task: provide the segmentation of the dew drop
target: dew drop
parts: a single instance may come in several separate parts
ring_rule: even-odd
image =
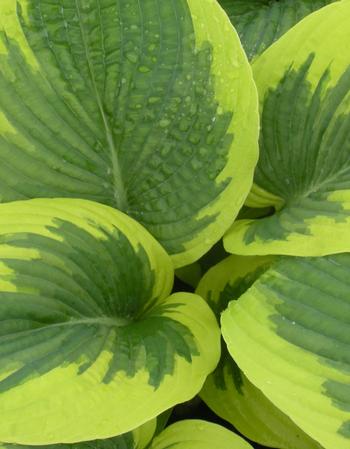
[[[126,55],[126,57],[130,62],[135,63],[136,63],[138,59],[137,54],[136,54],[133,52],[128,52]]]
[[[152,104],[159,102],[161,99],[160,97],[150,97],[148,100],[149,103]]]
[[[170,125],[170,120],[166,119],[162,119],[161,121],[160,119],[159,125],[161,128],[165,128]]]
[[[150,71],[151,69],[149,67],[145,66],[141,66],[138,68],[139,72],[144,73],[146,73]]]

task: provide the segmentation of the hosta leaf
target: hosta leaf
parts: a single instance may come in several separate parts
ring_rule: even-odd
[[[236,29],[249,59],[253,60],[294,25],[307,15],[337,0],[219,0],[219,2],[225,10]]]
[[[7,443],[0,443],[0,448],[3,449],[145,449],[149,444],[155,433],[157,425],[157,420],[153,419],[145,424],[127,433],[113,438],[68,444],[43,445],[39,446],[32,446]]]
[[[268,447],[283,449],[323,449],[320,445],[299,428],[288,416],[280,411],[262,392],[251,383],[227,353],[221,361],[219,370],[214,375],[209,377],[200,395],[206,403],[217,415],[231,423],[245,436],[251,440]],[[220,380],[225,383],[219,385]]]
[[[208,377],[201,392],[201,397],[216,414],[233,424],[243,435],[265,446],[283,449],[321,449],[321,447],[292,422],[293,421],[270,402],[262,392],[251,383],[237,365],[228,352],[224,341],[220,363],[214,372]],[[231,300],[237,300],[270,265],[274,259],[273,257],[249,257],[231,256],[215,266],[202,278],[196,292],[208,301],[219,318],[221,313],[227,306]]]
[[[175,423],[167,428],[157,437],[152,442],[150,449],[211,449],[215,448],[222,449],[252,449],[251,445],[246,442],[242,438],[225,428],[213,423],[200,420],[186,420]]]
[[[214,316],[205,302],[198,296],[185,293],[170,294],[173,280],[173,269],[170,259],[162,248],[143,227],[126,215],[112,208],[85,200],[69,199],[36,199],[0,205],[0,415],[7,418],[0,420],[0,441],[23,444],[41,444],[66,443],[112,437],[132,430],[175,404],[192,398],[200,389],[206,377],[215,367],[219,358],[219,331]]]
[[[350,261],[350,254],[340,254],[321,258],[283,258],[277,261],[236,301],[232,301],[222,316],[222,332],[230,353],[249,380],[277,407],[288,416],[306,433],[327,449],[349,449],[350,439],[350,283],[349,279]]]
[[[255,61],[254,70],[261,100],[261,154],[255,177],[255,184],[249,199],[249,205],[255,207],[274,206],[277,212],[263,219],[236,221],[225,240],[226,249],[231,252],[244,255],[283,254],[305,256],[320,256],[350,250],[350,60],[348,46],[350,35],[350,3],[345,1],[332,4],[310,15],[292,29]]]
[[[187,265],[200,257],[218,240],[232,223],[250,189],[257,156],[258,117],[256,91],[249,66],[237,36],[225,14],[214,0],[60,0],[0,0],[0,198],[2,202],[39,197],[76,197],[93,200],[121,209],[144,225],[173,257],[176,266]]]

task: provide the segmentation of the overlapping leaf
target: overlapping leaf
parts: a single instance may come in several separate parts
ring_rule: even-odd
[[[282,258],[277,261],[236,301],[232,301],[222,316],[222,331],[230,353],[249,380],[257,388],[279,409],[284,413],[309,436],[319,442],[326,449],[348,449],[350,442],[350,284],[349,278],[350,264],[350,254],[340,254],[318,258]]]
[[[237,31],[250,61],[253,60],[274,42],[278,39],[293,26],[307,15],[337,0],[219,0],[220,5],[224,8]]]
[[[214,369],[219,357],[219,331],[213,314],[203,300],[194,294],[178,293],[170,296],[174,271],[169,256],[143,227],[126,215],[112,208],[85,200],[71,199],[35,199],[0,205],[0,416],[7,418],[0,420],[0,441],[4,442],[36,445],[73,442],[111,437],[130,431],[177,403],[190,399],[199,391],[208,373]]]
[[[240,437],[222,426],[201,420],[184,420],[176,423],[168,427],[157,437],[152,442],[150,449],[211,449],[215,448],[226,449],[253,449],[250,445]]]
[[[1,0],[0,8],[0,202],[37,197],[76,197],[98,201],[122,210],[143,224],[172,255],[177,266],[189,264],[208,250],[230,226],[250,189],[257,156],[258,115],[256,93],[249,66],[236,34],[224,13],[214,0],[131,0],[126,2],[121,0]]]
[[[220,363],[214,372],[209,376],[201,392],[201,397],[216,414],[233,424],[241,433],[250,439],[268,447],[277,447],[281,449],[320,449],[319,445],[295,425],[293,421],[270,402],[262,392],[251,383],[237,365],[228,352],[224,341]],[[209,270],[199,284],[196,292],[208,301],[220,320],[220,314],[227,308],[230,301],[238,299],[271,264],[276,259],[272,257],[250,257],[230,256]]]
[[[254,207],[274,206],[277,211],[268,217],[254,220],[240,220],[235,223],[225,239],[226,249],[232,253],[249,255],[280,254],[307,256],[317,256],[350,251],[350,59],[348,49],[348,42],[350,38],[350,3],[345,1],[332,4],[310,15],[292,29],[255,61],[254,70],[261,101],[261,154],[255,176],[255,184],[249,198],[248,204]]]
[[[69,444],[62,444],[38,446],[21,445],[10,443],[4,443],[0,444],[0,449],[144,449],[148,446],[154,435],[157,425],[157,420],[154,419],[134,430],[125,434],[114,437],[109,439],[99,440]]]

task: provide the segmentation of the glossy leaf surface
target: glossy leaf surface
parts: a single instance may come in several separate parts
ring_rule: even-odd
[[[39,197],[75,197],[97,201],[120,209],[144,225],[173,257],[176,266],[187,265],[200,257],[219,239],[231,224],[249,191],[257,158],[258,113],[256,91],[248,62],[230,22],[214,0],[131,0],[127,2],[119,0],[1,0],[0,8],[0,202]]]

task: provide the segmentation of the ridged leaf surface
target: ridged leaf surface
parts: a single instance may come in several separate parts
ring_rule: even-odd
[[[348,449],[350,444],[350,286],[349,278],[350,262],[350,254],[341,254],[319,258],[284,257],[274,262],[237,301],[231,301],[228,308],[222,315],[222,331],[230,353],[251,383],[256,387],[278,408],[300,427],[304,432],[317,441],[326,449]]]
[[[174,275],[171,260],[164,250],[142,226],[122,212],[100,204],[78,199],[36,199],[0,205],[0,415],[7,418],[0,420],[0,441],[34,445],[74,442],[107,438],[130,431],[174,405],[192,398],[200,389],[208,373],[214,369],[219,357],[219,331],[213,313],[200,297],[185,293],[170,294]]]
[[[252,61],[297,23],[307,15],[337,0],[219,0],[220,5],[223,7],[237,31],[249,59]]]
[[[228,421],[246,437],[268,447],[275,447],[281,449],[322,449],[319,445],[306,434],[286,415],[282,412],[256,387],[252,384],[240,369],[227,350],[226,343],[222,341],[222,350],[221,359],[215,371],[208,377],[200,394],[202,398],[211,409],[222,418]],[[230,256],[209,270],[202,279],[198,286],[196,293],[205,298],[220,321],[220,315],[227,307],[230,302],[238,299],[268,268],[275,259],[274,257],[252,257]]]
[[[260,158],[255,175],[255,181],[248,203],[254,207],[274,206],[276,212],[265,218],[254,220],[239,220],[232,227],[225,240],[226,249],[232,253],[250,255],[281,254],[303,256],[319,256],[350,251],[350,60],[348,46],[350,35],[350,3],[345,1],[332,4],[310,15],[292,29],[253,63],[261,104],[261,119]]]
[[[249,66],[236,34],[226,16],[214,0],[60,0],[1,0],[0,7],[0,202],[39,197],[75,197],[97,201],[118,208],[142,223],[173,256],[176,266],[189,264],[206,252],[222,235],[232,222],[249,191],[257,158],[258,113],[256,93]]]

